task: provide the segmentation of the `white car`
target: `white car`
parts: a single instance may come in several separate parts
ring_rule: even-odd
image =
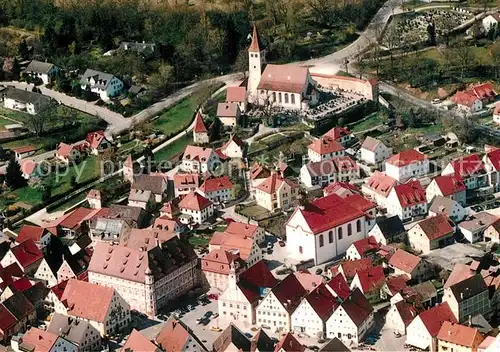
[[[440,104],[441,103],[441,99],[437,98],[436,98],[432,100],[432,104]]]

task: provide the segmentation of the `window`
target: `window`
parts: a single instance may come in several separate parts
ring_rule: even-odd
[[[295,94],[291,94],[291,103],[294,104],[295,104]]]
[[[289,102],[289,98],[288,93],[285,93],[285,103],[288,104]]]
[[[319,236],[319,246],[322,247],[324,246],[324,238],[322,234]]]
[[[279,99],[279,103],[283,102],[282,101],[282,93],[279,93],[278,97]]]
[[[350,224],[349,223],[347,228],[348,236],[351,236],[352,234],[352,225]]]
[[[333,231],[329,231],[328,235],[329,239],[329,243],[332,243],[333,241]]]
[[[358,219],[356,223],[356,228],[357,232],[361,232],[361,220]]]
[[[303,247],[301,246],[299,246],[299,253],[302,254],[303,254]]]
[[[338,238],[340,241],[343,237],[342,228],[339,228],[338,231]]]

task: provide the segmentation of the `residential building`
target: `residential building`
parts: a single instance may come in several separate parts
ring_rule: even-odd
[[[159,346],[162,351],[179,351],[202,352],[207,351],[206,347],[203,344],[188,326],[187,326],[180,320],[170,317],[165,324],[155,339],[155,343]]]
[[[122,245],[114,245],[102,242],[97,242],[88,269],[89,282],[114,288],[132,308],[151,316],[155,316],[159,310],[171,300],[176,298],[193,288],[199,280],[198,260],[191,245],[185,239],[179,239],[175,233],[162,232],[155,230],[131,232],[129,239],[122,240]]]
[[[132,227],[142,228],[148,225],[148,216],[144,209],[137,207],[128,206],[124,205],[112,204],[109,208],[108,213],[106,217],[110,219],[122,219],[128,221]]]
[[[432,201],[429,210],[429,216],[435,216],[441,214],[448,216],[451,220],[455,222],[459,222],[464,219],[467,215],[467,210],[461,205],[457,202],[450,198],[445,197],[441,196],[435,196]]]
[[[495,13],[489,14],[482,19],[482,24],[484,29],[486,33],[488,33],[493,30],[497,30],[498,26],[498,24],[500,21],[500,13],[496,12],[498,13]]]
[[[249,267],[257,263],[263,259],[262,250],[259,246],[256,237],[248,237],[243,234],[237,234],[225,232],[215,232],[209,242],[209,251],[216,249],[222,249],[227,251],[231,251],[238,255],[245,262],[247,267]]]
[[[323,276],[312,273],[309,270],[305,269],[306,270],[297,271],[293,273],[296,277],[299,282],[305,290],[309,293],[325,282],[325,278]]]
[[[355,135],[346,128],[338,126],[334,127],[328,131],[322,136],[325,137],[329,137],[334,139],[342,144],[342,145],[347,146],[353,141],[356,139]]]
[[[35,243],[40,250],[44,253],[46,252],[47,245],[49,245],[51,238],[50,232],[45,229],[41,227],[29,225],[23,225],[20,230],[16,240],[18,244],[30,239]]]
[[[15,110],[23,111],[31,115],[36,115],[40,109],[47,105],[51,104],[51,98],[38,93],[32,92],[27,90],[23,90],[15,88],[8,88],[3,98],[3,103],[4,107],[8,109]]]
[[[412,178],[418,178],[427,175],[429,172],[429,160],[425,154],[421,153],[414,149],[406,150],[387,159],[385,165],[385,173],[399,182],[404,182]]]
[[[226,174],[225,176],[213,178],[206,179],[202,185],[198,188],[198,192],[203,196],[213,203],[226,203],[230,201],[233,197],[233,185],[229,177]]]
[[[431,281],[427,281],[410,287],[412,292],[418,295],[418,299],[422,304],[425,307],[429,308],[435,306],[438,302],[438,292],[436,288]]]
[[[496,103],[495,106],[493,113],[493,122],[498,125],[500,122],[500,104]]]
[[[155,198],[151,191],[147,190],[143,190],[131,188],[128,198],[127,206],[137,207],[141,208],[148,212],[152,210],[154,206],[155,202]]]
[[[214,249],[204,256],[201,260],[201,269],[208,284],[211,288],[215,288],[223,292],[228,288],[230,271],[234,270],[237,280],[241,272],[245,271],[245,265],[244,261],[240,259],[239,255],[223,249]]]
[[[203,147],[188,145],[185,149],[183,154],[182,161],[181,170],[185,172],[198,173],[213,172],[218,164],[220,164],[220,159],[217,153],[212,149]]]
[[[177,173],[174,176],[174,189],[175,197],[183,197],[189,193],[196,190],[200,184],[200,175],[196,173],[183,174]]]
[[[256,188],[269,177],[271,176],[271,172],[270,169],[256,162],[251,166],[250,171],[250,180],[251,192],[253,196],[254,199],[255,197]]]
[[[198,112],[196,115],[193,130],[193,140],[195,144],[205,144],[209,143],[209,136],[207,128],[204,123],[201,113]]]
[[[480,345],[483,342],[484,338],[481,334],[478,329],[468,326],[452,323],[445,321],[439,331],[437,338],[437,351],[440,352],[450,351],[477,352]]]
[[[11,341],[11,347],[13,351],[18,352],[29,350],[36,351],[42,351],[55,352],[60,351],[77,352],[78,348],[74,344],[63,337],[57,335],[57,334],[39,329],[32,326],[22,337],[15,336]]]
[[[350,245],[355,241],[365,238],[367,233],[367,214],[364,210],[364,205],[348,201],[351,197],[344,199],[333,193],[332,195],[314,200],[308,205],[297,207],[289,219],[286,225],[287,251],[290,258],[300,261],[313,260],[316,265],[326,262],[346,252]]]
[[[454,225],[446,215],[440,214],[423,220],[419,222],[408,231],[408,240],[412,248],[425,254],[429,253],[431,250],[445,247],[453,242],[453,236],[455,232]]]
[[[78,279],[80,280],[87,276],[87,271],[90,261],[92,254],[92,250],[86,248],[74,254],[70,255],[63,255],[63,261],[57,272],[58,283],[64,281],[71,279]]]
[[[427,203],[425,193],[419,181],[413,180],[403,184],[395,185],[389,194],[385,203],[388,215],[397,215],[404,221],[409,220],[415,217],[421,216],[427,214]]]
[[[464,221],[458,224],[458,229],[460,232],[468,242],[473,243],[483,240],[483,235],[485,230],[499,218],[494,215],[484,211],[475,214],[470,220]]]
[[[462,322],[467,321],[468,317],[479,313],[485,316],[489,316],[491,312],[491,308],[488,288],[481,274],[477,274],[448,287],[444,291],[443,302],[447,302],[456,319],[457,322]]]
[[[460,205],[465,206],[466,204],[466,186],[461,176],[457,173],[447,175],[435,177],[431,182],[426,189],[426,198],[429,203],[437,196],[447,197],[459,203]]]
[[[344,276],[340,273],[336,273],[338,274],[333,275],[331,279],[327,282],[326,283],[326,287],[330,292],[333,296],[343,300],[347,299],[351,292],[351,291]]]
[[[245,142],[240,139],[236,134],[232,134],[230,138],[220,149],[221,152],[228,157],[234,159],[234,158],[239,159],[243,158],[245,151]]]
[[[500,190],[500,148],[486,153],[482,160],[487,173],[488,183],[493,189],[496,192]],[[498,115],[500,120],[500,104],[497,104],[495,109],[499,111]]]
[[[36,244],[33,240],[30,238],[11,248],[0,261],[0,266],[6,267],[13,263],[17,263],[18,265],[25,274],[33,274],[35,273],[43,258],[43,254]]]
[[[130,307],[120,295],[112,288],[99,285],[78,280],[70,279],[61,298],[62,306],[55,305],[56,312],[80,320],[86,321],[96,329],[98,330],[101,336],[110,335],[118,332],[126,328],[131,323]]]
[[[155,203],[162,203],[167,190],[167,182],[166,178],[160,175],[139,175],[134,178],[134,182],[132,183],[131,190],[136,190],[149,191],[153,195]]]
[[[326,324],[327,337],[332,339],[336,337],[342,341],[345,345],[356,345],[360,343],[371,329],[374,322],[374,310],[366,298],[359,289],[354,289],[347,299],[343,300],[328,320]]]
[[[131,155],[128,155],[122,165],[123,167],[123,180],[131,184],[134,182],[135,172],[140,170],[136,170],[134,166],[134,162]]]
[[[347,282],[351,282],[354,278],[357,272],[361,270],[365,270],[373,267],[373,261],[369,258],[363,258],[358,260],[346,260],[340,263],[336,269],[336,271],[344,277]],[[334,276],[334,271],[332,271],[332,276]]]
[[[309,163],[302,166],[300,172],[300,179],[302,184],[306,187],[310,188],[319,186],[322,187],[334,182],[347,182],[359,179],[360,177],[360,170],[358,165],[348,156],[342,156],[340,157],[336,157],[318,162]]]
[[[477,154],[473,154],[467,156],[456,159],[449,163],[443,170],[441,174],[444,175],[448,175],[456,173],[463,179],[466,186],[467,190],[477,189],[483,187],[487,185],[487,179],[486,170],[481,160]]]
[[[488,226],[484,232],[484,240],[485,242],[489,242],[500,243],[500,219],[494,222],[490,225]]]
[[[96,242],[101,241],[107,242],[118,243],[122,237],[126,234],[131,230],[133,226],[133,222],[131,220],[117,219],[112,219],[103,217],[99,217],[92,220],[89,224],[89,235],[91,239],[94,246]]]
[[[362,193],[369,198],[373,200],[381,207],[387,207],[386,203],[388,197],[395,185],[400,183],[394,179],[386,174],[379,171],[375,171],[365,184],[362,185]]]
[[[258,325],[262,326],[266,325],[271,327],[274,331],[287,332],[291,331],[291,319],[292,315],[303,299],[307,294],[307,292],[294,275],[289,275],[271,289],[258,305],[256,309],[256,321]]]
[[[385,327],[396,331],[403,335],[406,335],[408,326],[421,311],[415,304],[407,302],[403,300],[391,305],[386,315],[385,322]]]
[[[47,328],[47,331],[56,335],[63,337],[67,340],[75,345],[80,351],[93,351],[97,349],[101,346],[101,336],[99,330],[87,321],[69,317],[59,313],[54,313],[50,322]]]
[[[37,150],[34,146],[30,145],[25,145],[27,146],[22,146],[12,149],[15,155],[15,157],[17,160],[21,160],[30,156],[31,156],[36,153],[36,149]]]
[[[29,181],[31,179],[35,177],[39,177],[40,175],[40,170],[39,166],[36,162],[31,159],[23,159],[21,160],[20,161],[20,165],[23,178]]]
[[[329,291],[325,284],[321,284],[306,295],[295,311],[292,313],[291,322],[293,331],[300,333],[305,333],[312,337],[323,337],[326,332],[326,322],[339,304],[339,300]]]
[[[134,327],[131,332],[121,350],[122,352],[129,351],[155,352],[161,352],[160,348],[158,347],[152,342],[138,331]]]
[[[459,91],[450,99],[457,104],[458,109],[467,113],[475,113],[481,111],[483,108],[483,104],[481,100],[470,91]]]
[[[333,138],[329,137],[322,137],[314,141],[308,146],[308,157],[310,162],[318,162],[336,157],[343,156],[345,155],[345,149],[343,145],[339,142]]]
[[[256,244],[261,244],[265,242],[265,232],[264,228],[257,225],[253,225],[248,223],[243,223],[235,221],[230,222],[225,231],[225,233],[233,235],[238,235],[244,237],[251,238],[255,238]]]
[[[53,64],[47,62],[43,62],[35,60],[32,60],[29,64],[24,71],[24,74],[29,75],[33,79],[39,78],[43,83],[45,85],[52,83],[52,81],[59,71],[60,69],[59,67]]]
[[[236,103],[220,102],[222,103],[218,103],[217,110],[217,116],[224,126],[235,127],[238,123],[241,116],[241,112],[238,104]]]
[[[354,278],[350,285],[351,292],[358,288],[367,298],[375,298],[380,296],[380,292],[385,282],[385,275],[382,266],[376,266],[374,267],[357,271]]]
[[[96,131],[88,133],[85,139],[85,140],[88,144],[91,154],[96,155],[98,155],[104,151],[111,146],[111,142],[105,137],[105,132],[102,130],[98,131]]]
[[[89,90],[94,93],[98,95],[102,100],[106,101],[113,97],[117,96],[123,91],[124,85],[122,81],[116,77],[114,75],[89,69],[86,70],[81,78],[80,82],[82,90]]]
[[[249,339],[231,322],[228,327],[223,331],[221,333],[213,343],[213,351],[216,352],[247,351],[251,351],[252,345]]]
[[[155,219],[152,228],[160,230],[164,230],[178,233],[182,232],[183,228],[177,219],[177,218],[172,219],[165,215]]]
[[[445,302],[422,312],[416,317],[413,320],[407,327],[407,334],[406,343],[410,345],[414,346],[423,350],[427,349],[432,350],[436,350],[436,339],[439,333],[441,327],[445,321],[453,323],[458,323],[453,313],[448,304]]]
[[[398,215],[388,216],[378,216],[375,221],[376,222],[373,228],[369,231],[368,235],[375,238],[376,241],[382,245],[387,245],[391,243],[398,243],[406,241],[406,231],[400,217]]]
[[[276,344],[274,351],[277,352],[304,352],[306,348],[306,347],[299,342],[291,333],[288,333],[282,337],[280,341]]]
[[[401,249],[397,249],[395,253],[391,257],[388,264],[390,268],[394,269],[394,275],[406,275],[408,278],[417,282],[421,282],[427,279],[432,277],[432,269],[431,265],[421,258],[405,251]]]
[[[379,250],[380,246],[374,237],[370,236],[365,238],[355,241],[349,247],[346,252],[346,259],[351,260],[355,260],[360,259],[364,257],[372,257],[375,253],[375,252]]]
[[[319,352],[349,352],[351,351],[347,346],[346,348],[345,344],[336,337],[335,337],[328,342],[319,349]]]
[[[188,224],[201,224],[205,222],[214,215],[214,207],[212,202],[197,192],[191,192],[184,197],[178,205],[179,209],[182,214],[180,218],[181,223]]]
[[[330,184],[323,189],[323,196],[327,196],[331,194],[336,194],[342,198],[347,198],[345,197],[351,196],[355,194],[360,194],[361,196],[361,193],[360,189],[356,186],[350,183],[346,182],[333,182],[335,183]]]
[[[247,327],[257,323],[262,324],[262,316],[260,321],[256,321],[256,309],[259,302],[268,291],[275,286],[278,282],[269,270],[266,264],[262,260],[240,274],[238,282],[236,275],[230,275],[228,288],[219,296],[218,303],[219,319],[233,321],[238,321],[243,322]]]
[[[292,181],[286,178],[284,178],[276,172],[272,172],[270,176],[261,182],[255,189],[255,198],[257,205],[258,205],[270,211],[286,210],[298,204],[299,186]]]
[[[41,262],[33,276],[37,279],[42,281],[48,288],[55,286],[58,282],[56,269],[54,264],[49,264],[49,263],[46,258],[43,258]]]
[[[73,144],[67,144],[63,142],[59,143],[56,149],[56,158],[66,163],[72,163],[70,162],[78,163],[85,157],[87,148],[87,144],[84,140]]]
[[[384,143],[379,140],[369,136],[368,135],[363,142],[360,149],[361,153],[360,157],[362,162],[368,165],[379,165],[392,156],[392,148],[388,148]]]
[[[226,94],[226,102],[229,103],[234,103],[238,104],[240,110],[243,114],[246,110],[247,102],[246,96],[247,94],[246,88],[241,86],[233,86],[231,87],[227,87]]]

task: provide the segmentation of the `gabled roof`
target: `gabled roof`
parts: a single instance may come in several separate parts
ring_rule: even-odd
[[[407,289],[408,287],[407,283],[408,279],[407,275],[401,275],[389,277],[388,277],[386,281],[387,288],[388,288],[390,292],[393,296]]]
[[[405,208],[413,206],[418,204],[422,204],[427,203],[425,191],[423,189],[419,181],[413,180],[415,181],[408,181],[407,183],[394,186],[394,190],[398,198],[401,207]]]
[[[240,106],[236,103],[232,103],[222,102],[223,103],[218,103],[217,110],[217,116],[220,117],[230,117],[234,118],[238,117],[239,107]]]
[[[190,145],[187,145],[183,154],[183,160],[196,160],[200,162],[204,163],[208,162],[210,157],[214,151],[210,148],[201,147]]]
[[[225,231],[225,233],[246,237],[252,238],[256,235],[259,228],[259,226],[250,224],[247,224],[235,221],[232,221],[227,227]]]
[[[52,99],[44,95],[26,90],[19,89],[15,88],[10,88],[9,86],[6,93],[5,98],[14,100],[26,103],[30,103],[35,105],[39,103],[48,103]]]
[[[475,275],[476,273],[475,271],[471,269],[469,265],[464,264],[460,263],[458,263],[454,265],[454,266],[444,285],[445,289],[455,284],[471,277]]]
[[[0,330],[4,332],[8,330],[14,326],[18,321],[18,319],[6,308],[4,304],[0,304]]]
[[[323,136],[323,137],[312,142],[307,148],[311,150],[320,155],[328,154],[342,151],[346,148],[335,139],[327,136]]]
[[[291,333],[287,333],[278,343],[275,347],[274,351],[277,352],[283,351],[288,352],[304,352],[306,347],[302,345]]]
[[[425,154],[421,153],[416,150],[412,149],[408,150],[406,150],[395,155],[388,159],[387,160],[386,162],[390,164],[398,167],[402,167],[408,165],[412,163],[424,161],[427,157]]]
[[[172,317],[170,317],[167,321],[158,335],[155,340],[158,345],[165,351],[183,351],[185,346],[189,339],[194,339],[198,344],[203,345],[184,323]]]
[[[367,258],[361,258],[363,259],[355,260],[347,260],[343,262],[338,266],[342,268],[342,271],[344,274],[347,280],[354,278],[357,272],[359,271],[368,269],[373,267],[373,264],[371,259]]]
[[[28,300],[22,292],[17,292],[13,294],[13,295],[3,302],[3,304],[16,318],[16,319],[21,321],[29,316],[35,310],[35,306]]]
[[[425,234],[429,240],[435,240],[449,235],[454,233],[454,230],[447,215],[443,214],[440,214],[435,216],[425,219],[417,223],[415,226],[419,226]]]
[[[360,290],[357,288],[354,289],[349,297],[341,303],[341,305],[354,324],[359,328],[363,323],[373,312],[373,308],[369,302]]]
[[[257,332],[251,339],[251,346],[250,351],[272,351],[274,347],[274,343],[271,339],[261,327]]]
[[[472,154],[467,156],[453,160],[450,164],[455,172],[462,177],[467,177],[472,175],[481,174],[485,173],[486,171],[483,164],[481,160],[477,154]]]
[[[38,226],[24,225],[23,226],[20,230],[17,239],[16,237],[16,242],[21,243],[27,240],[27,239],[31,239],[35,242],[39,242],[44,234],[46,233],[46,229],[43,228]]]
[[[323,189],[323,191],[325,195],[329,195],[334,193],[343,198],[347,196],[360,193],[360,190],[354,185],[350,183],[346,182],[333,182],[335,183],[331,183]]]
[[[238,287],[246,297],[250,303],[254,303],[258,301],[261,297],[262,289],[267,288],[271,288],[275,286],[278,282],[278,281],[269,270],[266,264],[261,260],[242,273],[239,278],[239,282],[237,284]]]
[[[359,282],[361,286],[362,292],[366,294],[367,293],[380,288],[384,284],[385,280],[385,275],[382,266],[377,266],[370,268],[366,269],[357,271],[356,276],[358,276]]]
[[[109,85],[111,81],[111,80],[116,77],[111,74],[106,73],[90,69],[86,69],[80,81],[82,85],[86,85],[90,83],[90,79],[93,78],[95,81],[95,86],[100,88],[101,89],[106,90]]]
[[[222,249],[214,249],[202,258],[201,259],[201,270],[207,272],[211,272],[223,275],[230,275],[230,267],[233,263],[239,259],[239,255]],[[238,269],[242,267],[240,266]]]
[[[58,283],[58,284],[50,288],[50,289],[56,296],[59,300],[61,300],[65,289],[69,281],[70,280],[65,280]]]
[[[376,240],[374,236],[369,236],[369,237],[355,241],[352,244],[356,249],[359,255],[362,257],[368,252],[378,250],[380,247]]]
[[[328,131],[323,135],[323,137],[325,136],[333,138],[337,140],[341,139],[342,137],[351,135],[352,134],[347,128],[336,126],[338,127],[334,127]]]
[[[448,196],[456,193],[461,192],[466,190],[466,186],[462,178],[458,173],[455,173],[450,175],[438,176],[433,179],[443,195],[444,196]]]
[[[262,183],[257,186],[257,189],[266,193],[270,194],[274,194],[284,183],[288,185],[292,188],[298,188],[298,186],[292,181],[286,178],[284,178],[276,173],[272,173],[269,177],[265,179]]]
[[[429,206],[429,212],[431,212],[437,214],[443,213],[444,214],[451,217],[453,215],[454,211],[454,206],[458,204],[456,201],[450,198],[438,195],[433,198],[430,208]]]
[[[271,289],[276,298],[283,306],[288,313],[293,313],[300,303],[303,298],[307,293],[307,292],[294,275],[290,274],[284,279]]]
[[[339,273],[334,276],[333,276],[331,280],[326,283],[327,286],[333,291],[336,296],[343,300],[347,298],[350,294],[351,292],[349,287],[344,276],[340,273]]]
[[[419,264],[423,260],[419,257],[405,251],[401,249],[397,249],[395,253],[391,257],[389,261],[389,265],[402,271],[408,274],[411,274]]]
[[[269,176],[264,176],[270,174],[271,172],[267,167],[263,166],[256,162],[252,166],[250,170],[250,179],[253,180],[262,178],[266,178]]]
[[[218,336],[218,337],[213,343],[213,348],[214,352],[225,352],[229,345],[233,344],[238,351],[250,351],[251,343],[249,339],[232,323]]]
[[[480,333],[478,329],[458,324],[452,323],[445,321],[441,327],[437,336],[437,340],[446,341],[458,345],[473,348],[471,349],[476,349],[484,339],[484,338]]]
[[[343,344],[343,342],[336,337],[332,339],[322,347],[320,348],[319,352],[350,352],[351,350]]]
[[[15,148],[11,149],[15,152],[21,154],[32,152],[35,152],[36,150],[36,148],[34,146],[30,145],[25,145],[27,146],[22,146]]]
[[[184,197],[179,204],[179,208],[182,209],[187,209],[196,211],[200,211],[211,206],[212,202],[198,193],[193,191],[192,191]]]
[[[483,278],[480,274],[476,274],[449,287],[456,300],[459,302],[461,302],[477,295],[483,292],[488,289]]]
[[[199,188],[202,192],[206,194],[211,192],[215,192],[223,190],[231,190],[233,186],[233,185],[229,177],[230,176],[225,175],[225,176],[214,178],[210,178],[206,180],[205,181]]]
[[[415,285],[410,288],[412,292],[417,293],[422,302],[429,300],[434,297],[437,297],[437,290],[435,286],[433,285],[431,281],[425,281],[425,282]]]
[[[163,177],[156,175],[146,175],[145,174],[134,177],[134,181],[131,187],[138,190],[150,191],[154,194],[162,194],[166,189],[166,183]]]
[[[483,100],[493,98],[497,95],[491,83],[484,83],[482,84],[476,85],[471,88],[471,91],[478,99]]]
[[[365,140],[363,142],[361,146],[361,149],[365,149],[370,151],[375,152],[375,151],[379,145],[383,144],[381,141],[375,138],[368,136],[367,136]]]
[[[26,268],[35,263],[43,258],[43,254],[32,239],[28,238],[17,246],[11,248],[12,253],[20,265],[24,268]]]
[[[454,323],[458,323],[454,315],[447,302],[443,303],[426,310],[419,314],[419,317],[425,326],[427,330],[432,337],[436,337],[437,336],[442,325],[446,321]]]
[[[382,172],[376,170],[372,175],[367,181],[366,185],[375,192],[385,197],[387,197],[394,186],[398,184],[398,181]]]
[[[246,88],[244,87],[232,86],[234,87],[228,87],[226,93],[226,102],[242,102],[246,101]]]
[[[309,68],[293,64],[280,65],[268,64],[265,68],[261,76],[261,79],[258,86],[258,90],[267,90],[293,93],[298,94],[302,93],[307,83],[307,79],[309,72]]]
[[[305,298],[321,320],[326,321],[331,315],[337,307],[339,303],[338,299],[332,295],[330,291],[326,288],[325,284],[321,284],[308,294]]]
[[[417,307],[413,304],[403,301],[396,302],[395,306],[406,328],[408,326],[418,314],[420,310],[416,308]]]
[[[38,60],[32,60],[25,70],[27,72],[34,72],[38,73],[47,74],[54,66],[54,64],[46,62],[36,61]]]
[[[496,150],[490,152],[486,155],[493,167],[496,171],[500,171],[500,149],[496,149]],[[500,111],[500,105],[500,103],[497,103],[497,107]],[[500,115],[500,112],[499,110],[498,115]]]
[[[456,103],[456,104],[465,106],[470,107],[479,99],[473,92],[469,91],[459,91],[450,99]]]
[[[121,352],[135,351],[148,352],[158,352],[161,350],[147,338],[134,328],[131,333],[126,342],[122,347]]]
[[[40,352],[47,352],[51,351],[58,337],[56,334],[33,327],[32,327],[22,336],[22,343],[28,345],[33,346],[35,351]],[[53,349],[56,350],[57,348]]]
[[[198,112],[196,115],[193,129],[194,133],[207,133],[208,131],[203,121],[202,115]]]
[[[390,239],[395,237],[407,231],[406,230],[399,216],[395,215],[390,217],[382,216],[376,218],[376,223],[379,229],[383,235],[386,239]]]
[[[175,188],[198,187],[200,183],[200,178],[199,174],[194,174],[188,173],[184,174],[176,173],[174,176],[174,186]]]
[[[86,137],[86,141],[89,143],[89,147],[92,149],[96,149],[100,146],[101,142],[106,141],[105,132],[101,130],[100,131],[96,131],[88,133]]]

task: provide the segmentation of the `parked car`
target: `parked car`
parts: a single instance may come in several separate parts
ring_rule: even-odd
[[[211,329],[211,331],[217,332],[221,332],[222,330],[221,328],[216,326],[212,326]]]
[[[273,248],[273,244],[269,241],[267,243],[267,248],[268,250]]]
[[[321,268],[317,268],[319,269],[316,269],[315,273],[317,274],[315,275],[321,275],[323,271]]]
[[[220,314],[216,313],[214,315],[213,313],[212,319],[214,319],[218,317],[219,315]]]
[[[246,333],[243,334],[248,338],[250,339],[254,336],[250,333],[246,332]]]
[[[285,243],[283,240],[280,240],[278,243],[280,247],[285,247],[286,244]]]
[[[214,294],[210,294],[209,293],[208,298],[214,300],[218,300],[218,295]]]
[[[211,311],[207,311],[204,316],[206,318],[210,318],[213,314],[213,312]]]

